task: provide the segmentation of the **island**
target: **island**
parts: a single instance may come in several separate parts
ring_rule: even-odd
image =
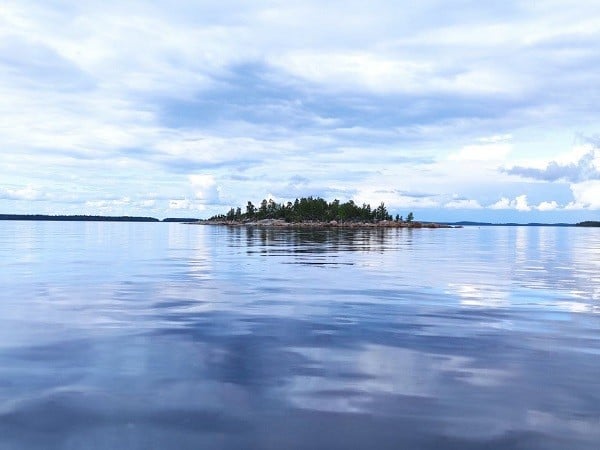
[[[413,212],[409,212],[405,218],[399,215],[393,217],[388,211],[383,201],[378,207],[373,208],[368,204],[364,203],[360,206],[352,200],[342,203],[337,199],[329,202],[322,198],[309,196],[284,203],[278,203],[271,199],[263,199],[257,207],[249,200],[243,212],[241,207],[232,208],[225,214],[216,215],[206,220],[193,223],[238,226],[294,227],[313,228],[344,227],[349,228],[369,228],[373,227],[386,228],[456,228],[448,224],[415,221]]]
[[[159,222],[159,219],[151,217],[121,216],[80,215],[56,215],[34,214],[0,214],[0,220],[36,221],[83,221],[106,222]]]
[[[584,221],[576,224],[576,226],[581,227],[600,227],[600,221]]]
[[[162,219],[162,222],[173,223],[188,223],[197,222],[201,220],[202,219],[194,218],[183,218],[173,217],[170,217]]]

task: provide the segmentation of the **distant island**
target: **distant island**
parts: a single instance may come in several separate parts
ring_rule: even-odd
[[[600,227],[600,221],[586,221],[578,223],[577,222],[576,226],[583,227]]]
[[[119,216],[82,215],[51,215],[33,214],[29,215],[25,214],[0,214],[0,220],[18,220],[41,221],[99,221],[122,222],[159,222],[159,219],[151,217]]]
[[[194,218],[165,218],[161,221],[163,222],[178,223],[184,223],[197,222],[201,220],[202,219]]]
[[[494,227],[571,227],[576,226],[576,224],[568,223],[542,223],[538,222],[520,223],[513,222],[499,223],[484,222],[464,221],[458,222],[453,222],[449,224],[455,225],[487,227],[489,226]]]
[[[152,217],[126,216],[114,216],[92,215],[54,215],[32,214],[0,214],[0,220],[31,221],[82,221],[105,222],[195,222],[201,220],[194,218],[166,218],[162,220]]]
[[[297,199],[293,202],[278,203],[271,199],[263,199],[257,207],[249,200],[243,212],[241,207],[232,208],[225,214],[216,215],[204,221],[198,222],[204,224],[274,226],[287,227],[376,227],[399,228],[452,228],[452,225],[415,221],[413,212],[409,212],[405,218],[399,215],[393,217],[388,211],[383,201],[378,207],[374,208],[364,202],[360,207],[352,200],[342,203],[336,199],[329,203],[323,198],[310,196]]]
[[[471,226],[510,227],[600,227],[600,222],[596,221],[588,221],[580,222],[575,224],[571,223],[542,223],[538,222],[522,223],[516,223],[512,222],[504,223],[477,222],[469,221],[462,221],[460,222],[453,222],[448,224],[453,225]]]

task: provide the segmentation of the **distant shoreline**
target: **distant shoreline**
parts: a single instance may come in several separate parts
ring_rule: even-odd
[[[600,227],[600,222],[592,221],[587,221],[575,223],[541,223],[537,222],[527,223],[497,223],[481,222],[461,221],[459,222],[453,222],[448,224],[455,225],[485,227]]]
[[[339,223],[335,221],[327,222],[310,221],[304,222],[287,222],[275,219],[266,219],[255,221],[248,221],[242,222],[238,221],[216,220],[189,218],[168,218],[160,219],[152,217],[136,216],[73,215],[21,214],[0,214],[0,221],[69,221],[92,222],[137,222],[170,223],[240,226],[276,227],[287,228],[390,228],[442,228],[481,227],[600,227],[600,221],[585,221],[573,224],[567,223],[499,223],[464,221],[454,222],[402,222],[390,221],[368,222],[355,222],[351,221]]]
[[[0,214],[0,220],[25,221],[66,221],[93,222],[193,222],[198,221],[201,219],[187,218],[166,218],[162,220],[153,217],[133,216],[113,216],[91,215],[63,215],[25,214]]]

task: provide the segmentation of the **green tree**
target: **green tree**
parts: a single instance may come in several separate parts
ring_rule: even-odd
[[[267,218],[282,219],[288,222],[315,221],[323,221],[338,220],[343,222],[348,221],[358,221],[367,222],[371,221],[394,220],[383,202],[376,208],[372,209],[370,205],[365,203],[359,206],[352,200],[342,203],[337,199],[329,203],[322,197],[309,197],[296,198],[294,202],[278,203],[271,199],[264,199],[260,202],[260,206],[256,208],[251,201],[247,202],[244,215],[241,208],[233,208],[225,215],[212,216],[212,220],[223,219],[240,221],[244,219],[263,219]],[[402,222],[402,216],[396,215],[396,221]],[[411,212],[408,217],[409,222],[414,219]]]
[[[334,201],[329,204],[329,220],[339,220],[339,210],[340,202],[338,199],[334,199]]]
[[[266,218],[268,209],[268,203],[266,199],[263,199],[260,206],[258,210],[258,217],[259,219],[263,219]]]
[[[256,208],[255,207],[250,200],[247,203],[246,210],[246,214],[248,217],[249,218],[253,218],[256,212]]]
[[[388,220],[389,216],[388,212],[383,201],[381,204],[376,208],[375,213],[375,219],[380,221],[384,220]]]
[[[407,217],[406,220],[409,224],[410,223],[414,220],[414,216],[412,212],[410,212]]]

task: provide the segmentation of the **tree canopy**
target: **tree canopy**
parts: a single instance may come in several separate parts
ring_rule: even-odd
[[[243,214],[241,208],[231,208],[227,214],[213,216],[209,220],[243,221],[269,219],[280,219],[289,222],[304,222],[311,221],[328,222],[333,220],[343,222],[349,221],[374,222],[393,219],[383,202],[374,209],[368,204],[357,205],[352,199],[342,204],[338,199],[328,202],[324,198],[310,196],[297,199],[293,202],[277,203],[271,199],[263,199],[257,208],[252,202],[248,201]],[[401,216],[396,216],[396,221],[402,221]],[[412,221],[413,216],[411,211],[408,216]]]

